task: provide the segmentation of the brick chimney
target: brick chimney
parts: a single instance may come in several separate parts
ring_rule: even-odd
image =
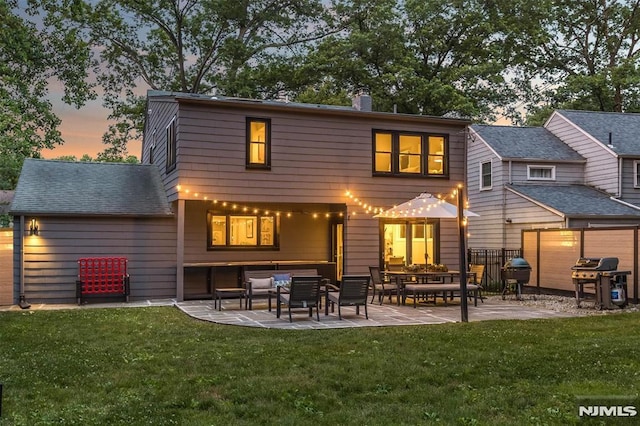
[[[359,111],[368,112],[372,112],[372,99],[370,95],[362,93],[360,93],[353,98],[352,103],[353,108]]]

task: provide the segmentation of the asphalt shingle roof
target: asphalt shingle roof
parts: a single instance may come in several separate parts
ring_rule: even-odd
[[[115,163],[72,162],[31,159],[26,159],[23,166],[10,210],[13,215],[32,214],[63,215],[104,215],[127,216],[168,216],[172,214],[157,166],[150,165]]]
[[[567,216],[572,217],[600,216],[613,217],[636,217],[640,218],[640,209],[636,209],[611,199],[609,194],[584,185],[519,185],[513,184],[508,187],[521,194],[562,213]]]
[[[640,156],[640,114],[586,111],[564,110],[556,111],[603,144],[608,146],[609,142],[609,135],[611,132],[611,141],[613,146],[612,150],[621,155]]]
[[[563,161],[584,161],[584,158],[543,127],[527,127],[484,125],[474,125],[470,127],[486,142],[491,146],[502,159],[552,160]]]

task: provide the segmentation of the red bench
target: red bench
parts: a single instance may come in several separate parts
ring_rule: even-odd
[[[82,258],[78,259],[78,278],[76,282],[76,296],[79,304],[83,303],[85,298],[92,297],[100,297],[121,296],[126,301],[128,301],[129,291],[129,275],[127,272],[127,259],[123,257],[103,257],[101,258]]]

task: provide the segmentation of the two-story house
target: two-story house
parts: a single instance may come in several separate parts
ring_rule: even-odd
[[[473,211],[480,214],[481,218],[470,218],[469,246],[487,248],[519,248],[521,243],[521,230],[527,229],[562,228],[625,225],[638,225],[640,221],[640,187],[638,177],[638,162],[640,158],[640,143],[634,136],[640,129],[640,115],[559,110],[555,111],[543,127],[523,127],[475,125],[470,127],[468,150],[468,195]]]
[[[352,108],[216,97],[201,95],[150,91],[148,96],[141,165],[119,165],[119,170],[104,165],[30,161],[18,185],[12,213],[17,216],[16,266],[15,288],[32,301],[72,301],[77,257],[124,254],[130,257],[131,299],[161,297],[189,298],[210,297],[212,286],[238,286],[244,268],[312,266],[327,277],[339,280],[342,274],[368,274],[368,266],[383,266],[388,256],[403,257],[406,263],[423,263],[425,257],[457,269],[460,251],[455,220],[377,219],[375,213],[424,193],[447,194],[465,181],[467,120],[371,111],[370,97],[357,97]],[[155,194],[152,208],[145,209],[144,194],[160,184],[165,207]],[[140,179],[137,192],[128,187],[127,179]],[[29,224],[38,221],[38,235],[29,234]],[[109,190],[110,200],[100,203],[99,192]],[[81,203],[83,193],[94,194],[90,203]],[[71,205],[50,202],[63,196]],[[108,186],[104,183],[116,174],[121,177]],[[148,274],[156,274],[155,280],[141,279]],[[100,171],[96,178],[90,178],[93,169]],[[35,198],[28,192],[38,188]],[[120,206],[114,210],[108,207],[110,203]]]

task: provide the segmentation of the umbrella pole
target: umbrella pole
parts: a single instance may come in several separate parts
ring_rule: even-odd
[[[461,300],[461,322],[468,322],[467,284],[466,261],[465,227],[463,220],[463,213],[464,207],[462,187],[459,185],[457,195],[457,213],[458,219],[459,241],[459,246],[460,258],[459,262],[460,272]]]

